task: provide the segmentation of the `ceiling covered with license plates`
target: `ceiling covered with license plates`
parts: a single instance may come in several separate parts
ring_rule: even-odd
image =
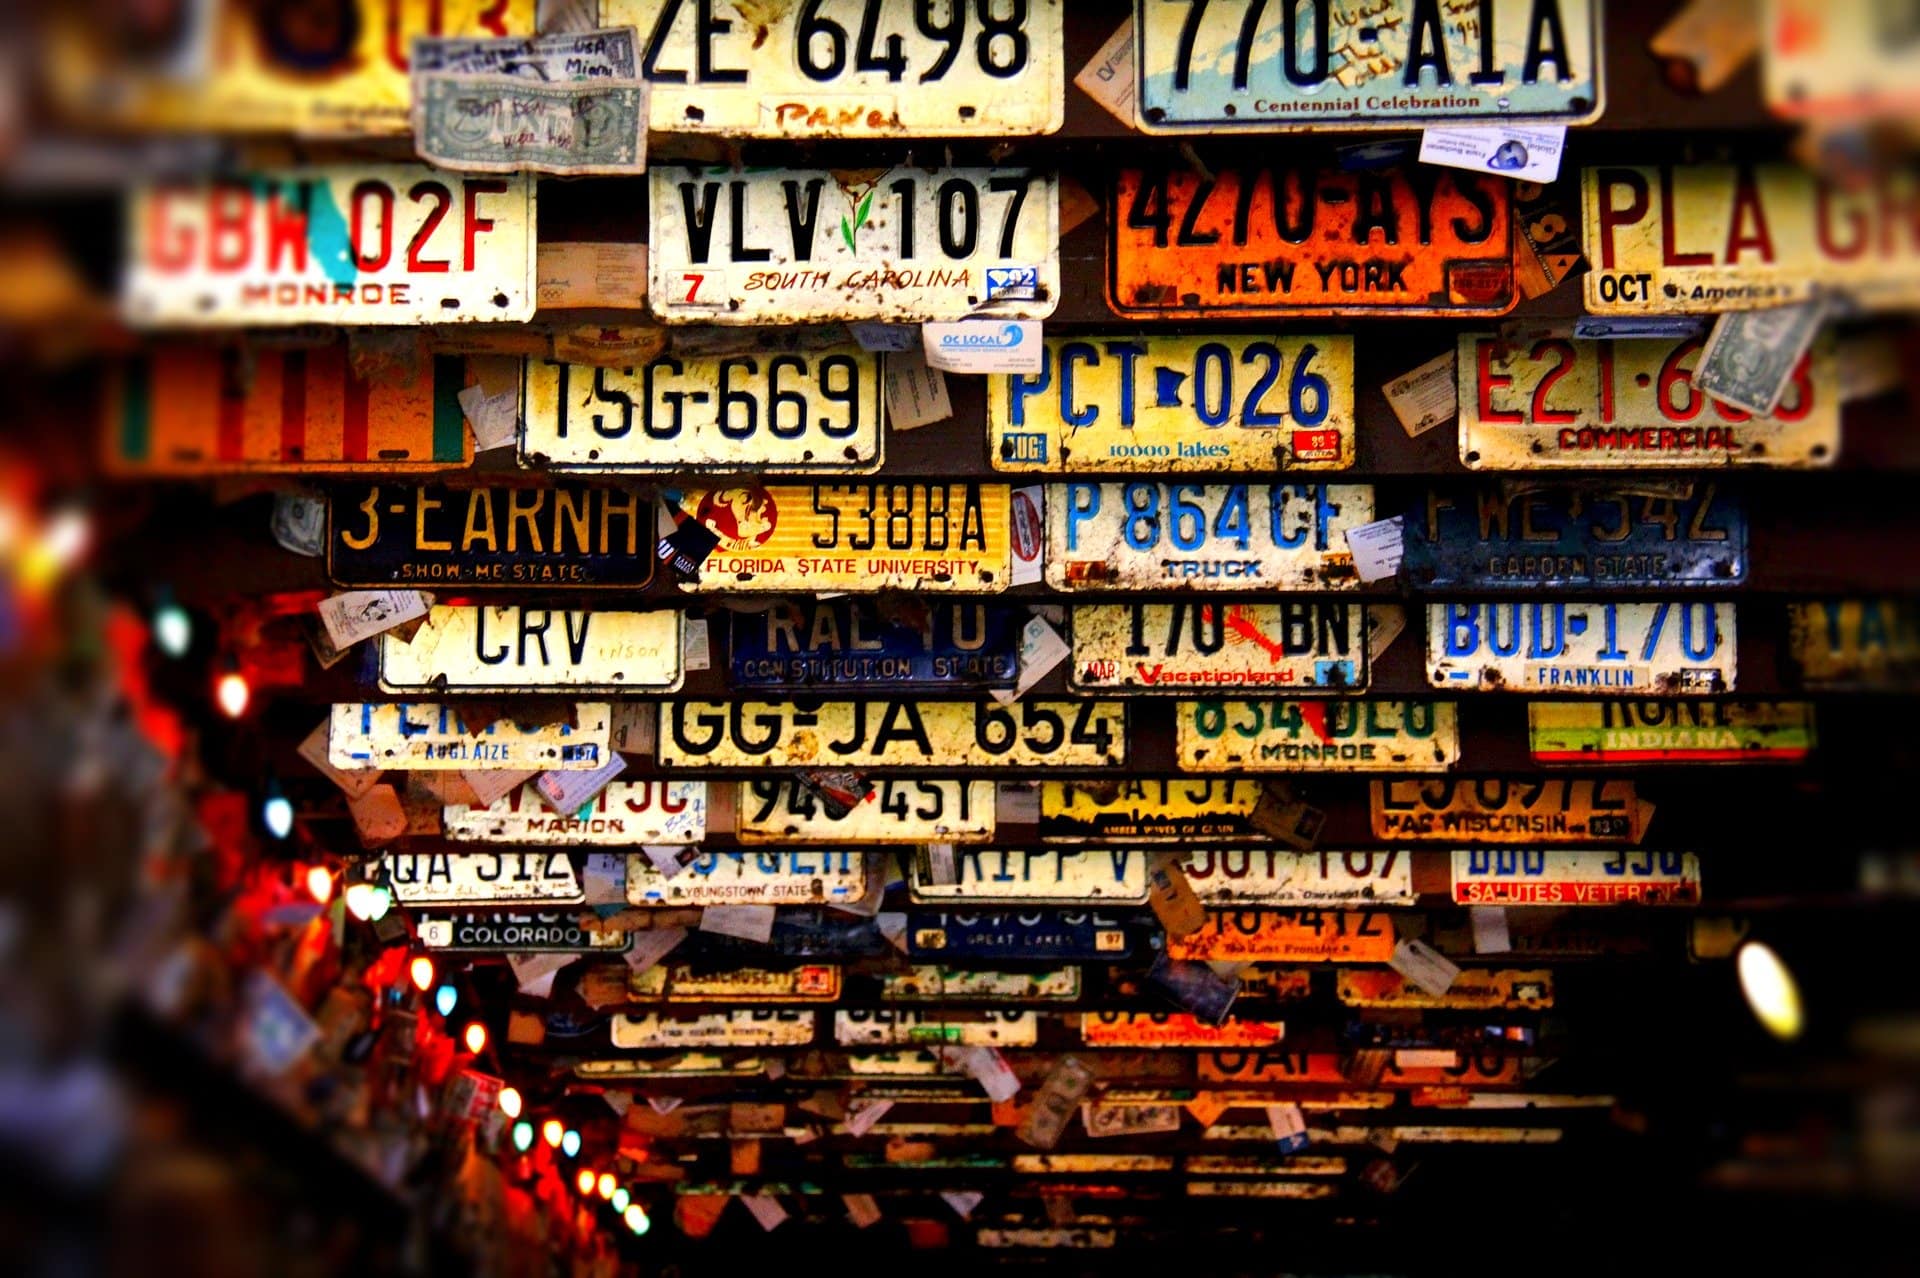
[[[1920,675],[1920,523],[1915,519],[1913,47],[1894,5],[1571,0],[804,0],[529,0],[252,5],[212,0],[160,14],[45,13],[10,155],[5,349],[18,424],[0,437],[11,790],[27,838],[6,936],[31,981],[6,1007],[34,1052],[121,1098],[96,1124],[119,1156],[39,1194],[105,1206],[114,1247],[180,1210],[263,1214],[233,1253],[281,1268],[326,1230],[324,1271],[705,1272],[827,1247],[837,1262],[1398,1272],[1455,1267],[1486,1249],[1557,1269],[1613,1267],[1647,1247],[1623,1222],[1685,1222],[1718,1259],[1780,1262],[1814,1237],[1891,1238],[1913,1207],[1920,1113],[1910,947],[1920,863],[1901,801]]]

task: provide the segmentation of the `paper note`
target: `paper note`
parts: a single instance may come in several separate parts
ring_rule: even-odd
[[[536,300],[541,309],[607,308],[612,309],[645,309],[648,271],[647,247],[644,243],[563,241],[538,244]]]
[[[859,1229],[864,1229],[882,1219],[882,1214],[873,1195],[859,1193],[841,1195],[848,1219]]]
[[[1044,356],[1042,325],[1038,320],[979,319],[948,322],[926,322],[922,326],[923,353],[929,368],[965,374],[1017,373],[1039,374]]]
[[[1406,628],[1407,620],[1405,608],[1398,605],[1371,605],[1367,606],[1367,650],[1370,663],[1376,663]]]
[[[705,907],[700,924],[700,931],[730,936],[765,944],[770,940],[776,914],[776,907],[769,905],[719,905]]]
[[[1018,662],[1018,677],[1014,689],[993,689],[991,695],[1002,704],[1011,704],[1025,694],[1050,671],[1071,655],[1072,647],[1041,617],[1032,617],[1022,631]]]
[[[1426,943],[1418,940],[1402,939],[1397,942],[1389,959],[1389,966],[1428,993],[1437,997],[1445,994],[1459,974],[1460,969]]]
[[[553,358],[559,361],[616,368],[643,365],[664,352],[668,341],[668,333],[663,327],[647,325],[612,326],[596,325],[582,325],[557,331],[553,334]]]
[[[591,770],[548,771],[541,774],[535,781],[535,788],[545,802],[557,813],[564,815],[572,814],[588,803],[625,771],[627,764],[625,757],[617,752],[609,751],[609,758],[601,767]]]
[[[1129,128],[1136,128],[1137,81],[1134,68],[1134,24],[1129,17],[1114,32],[1075,77],[1074,82],[1083,92]]]
[[[1506,908],[1501,906],[1472,906],[1470,912],[1474,953],[1479,954],[1499,954],[1512,952],[1509,924]]]
[[[344,592],[324,599],[317,605],[321,621],[335,647],[341,649],[417,618],[425,617],[429,607],[429,600],[418,590],[376,590]]]
[[[984,1194],[979,1191],[942,1191],[941,1196],[962,1219],[970,1219],[972,1213],[984,1199]]]
[[[1282,1153],[1291,1154],[1305,1148],[1308,1143],[1307,1125],[1302,1107],[1296,1103],[1267,1104],[1266,1111],[1270,1127]]]
[[[1455,419],[1458,413],[1455,352],[1449,351],[1386,383],[1382,389],[1393,412],[1410,438],[1416,438],[1428,431]]]
[[[519,993],[537,998],[549,998],[556,975],[563,968],[577,959],[578,955],[566,953],[538,953],[534,954],[508,954],[508,961],[516,980]]]
[[[299,745],[297,753],[350,798],[360,797],[378,783],[382,770],[378,768],[344,769],[334,767],[329,760],[328,749],[330,723],[329,719],[320,722]]]
[[[1040,817],[1039,791],[1033,783],[1021,782],[1001,782],[998,786],[996,796],[997,822],[1004,825],[1037,825]]]
[[[890,355],[885,359],[884,378],[888,425],[895,430],[909,430],[951,418],[952,408],[944,373],[929,366],[921,349],[917,346],[910,350]]]
[[[711,646],[709,622],[705,619],[688,617],[683,620],[683,666],[686,671],[705,670],[711,668]]]
[[[850,1109],[845,1120],[845,1127],[848,1133],[855,1136],[865,1136],[878,1121],[893,1107],[895,1102],[891,1100],[876,1100],[861,1104]]]
[[[626,905],[626,855],[622,853],[590,853],[586,857],[583,877],[584,905]]]
[[[640,851],[654,869],[664,877],[670,879],[683,871],[700,853],[699,847],[685,845],[642,845]]]
[[[688,930],[682,927],[644,929],[630,934],[630,947],[622,956],[634,973],[644,972],[657,964],[686,938]]]
[[[846,327],[862,350],[892,353],[919,350],[921,340],[916,326],[909,324],[895,324],[875,322],[851,322]]]
[[[658,714],[656,706],[652,703],[622,701],[613,703],[610,718],[610,743],[613,749],[625,754],[652,756],[656,750]]]
[[[1009,1100],[1020,1091],[1020,1082],[1002,1055],[994,1048],[985,1045],[960,1049],[956,1054],[960,1065],[980,1083],[988,1096],[995,1101]]]
[[[649,1095],[646,1099],[649,1106],[655,1113],[662,1115],[670,1114],[684,1103],[683,1098],[669,1095]]]
[[[1548,184],[1557,178],[1565,145],[1565,125],[1516,126],[1503,124],[1483,126],[1429,126],[1423,130],[1419,160],[1423,163],[1483,172],[1506,177]]]
[[[1403,555],[1402,536],[1403,516],[1395,516],[1348,529],[1346,535],[1360,581],[1367,583],[1388,579],[1397,574]]]
[[[461,771],[459,775],[473,792],[476,800],[475,806],[488,807],[540,773],[535,771],[474,769]]]
[[[765,1195],[742,1195],[741,1202],[767,1232],[776,1228],[788,1218],[788,1213],[775,1198]]]

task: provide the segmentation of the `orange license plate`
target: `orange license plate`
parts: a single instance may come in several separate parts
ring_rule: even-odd
[[[1509,183],[1492,177],[1425,166],[1414,170],[1352,173],[1295,169],[1230,170],[1207,178],[1193,172],[1122,171],[1117,178],[1109,256],[1109,298],[1114,311],[1131,318],[1178,317],[1410,314],[1503,315],[1518,301],[1512,265]]]

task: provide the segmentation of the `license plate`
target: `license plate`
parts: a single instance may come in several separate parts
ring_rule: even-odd
[[[1218,1027],[1200,1022],[1188,1013],[1105,1012],[1082,1013],[1081,1034],[1084,1044],[1094,1047],[1180,1048],[1185,1047],[1252,1047],[1278,1043],[1284,1036],[1284,1025],[1280,1022],[1242,1020],[1234,1017]]]
[[[1531,590],[1546,587],[1621,589],[1736,586],[1747,574],[1747,520],[1740,500],[1721,494],[1716,483],[1702,482],[1685,498],[1615,489],[1534,489],[1510,493],[1492,487],[1452,492],[1428,491],[1424,506],[1403,519],[1403,576],[1418,588],[1469,591]]]
[[[413,915],[414,931],[421,945],[431,949],[484,953],[620,953],[629,949],[630,933],[618,931],[591,932],[579,925],[576,913],[451,912]]]
[[[686,964],[659,965],[628,975],[628,994],[635,999],[675,1002],[835,1002],[840,995],[843,975],[838,965],[808,964],[782,970],[758,968],[735,968],[722,971],[703,971]]]
[[[1046,581],[1056,589],[1078,591],[1211,590],[1251,591],[1357,589],[1360,583],[1345,539],[1348,531],[1374,520],[1373,490],[1369,485],[1076,483],[1053,487],[1049,494]]]
[[[1392,954],[1396,936],[1390,915],[1374,911],[1353,912],[1308,910],[1208,909],[1205,924],[1198,932],[1168,939],[1167,955],[1179,959],[1272,962],[1328,961],[1384,964]]]
[[[994,469],[1028,473],[1188,473],[1347,469],[1354,463],[1354,345],[1351,337],[1163,337],[1048,338],[1039,374],[996,376],[988,380],[988,452]]]
[[[1063,0],[1034,0],[1009,6],[956,3],[939,7],[902,0],[831,0],[811,5],[694,4],[673,0],[604,0],[599,13],[602,25],[634,25],[647,43],[644,67],[650,86],[650,127],[661,132],[792,138],[843,137],[857,138],[1028,135],[1056,132],[1064,114]]]
[[[1178,765],[1182,770],[1204,772],[1270,771],[1427,772],[1450,770],[1460,757],[1457,711],[1453,703],[1420,701],[1198,700],[1176,705]]]
[[[884,1046],[926,1044],[970,1046],[1033,1047],[1038,1042],[1038,1019],[1035,1013],[985,1011],[954,1016],[933,1012],[887,1009],[842,1009],[835,1012],[834,1029],[835,1042],[844,1046]]]
[[[1473,779],[1435,778],[1370,782],[1372,831],[1377,839],[1469,843],[1639,843],[1652,808],[1637,797],[1635,783],[1630,779],[1528,778],[1486,777]]]
[[[387,693],[429,692],[514,693],[552,687],[582,692],[677,692],[683,679],[681,621],[679,612],[566,611],[509,604],[505,606],[435,606],[409,641],[390,630],[380,636],[380,688]]]
[[[1129,956],[1139,942],[1138,930],[1120,915],[1047,911],[1036,913],[917,913],[909,916],[907,935],[909,956],[936,959],[1028,959],[1042,961],[1119,958]]]
[[[508,770],[515,771],[586,770],[600,767],[609,754],[610,704],[603,702],[580,702],[575,705],[574,723],[522,726],[502,717],[478,732],[469,732],[456,706],[447,703],[333,703],[329,731],[329,763],[338,769],[371,768],[410,770]]]
[[[1130,851],[1017,851],[960,849],[953,854],[956,882],[948,884],[933,883],[931,853],[923,847],[913,855],[909,885],[910,899],[917,903],[1050,904],[1145,904],[1148,891],[1146,853]]]
[[[1543,1010],[1554,1006],[1553,973],[1548,969],[1508,969],[1462,968],[1444,994],[1433,994],[1391,969],[1352,968],[1337,972],[1337,997],[1345,1006],[1378,1009],[1492,1010],[1497,1009]]]
[[[614,1016],[609,1022],[611,1046],[624,1050],[667,1049],[726,1046],[731,1047],[806,1046],[813,1042],[815,1014],[812,1010],[743,1009],[695,1015],[651,1014]]]
[[[1125,708],[1123,701],[1024,700],[1012,708],[991,700],[968,702],[888,701],[783,702],[666,702],[662,709],[658,760],[661,767],[718,768],[768,768],[808,766],[970,768],[1065,766],[1118,766],[1124,762],[1126,747]]]
[[[1401,0],[1355,6],[1313,4],[1305,15],[1293,4],[1196,0],[1187,6],[1136,0],[1135,54],[1139,71],[1138,121],[1146,132],[1213,133],[1412,127],[1431,122],[1491,123],[1512,120],[1589,124],[1602,112],[1599,0],[1501,0],[1449,7],[1444,20],[1431,4]]]
[[[1890,598],[1859,598],[1789,603],[1789,643],[1799,668],[1801,685],[1810,688],[1905,689],[1920,679],[1920,607],[1909,601]]]
[[[1130,1137],[1178,1131],[1181,1123],[1182,1109],[1180,1105],[1158,1104],[1133,1104],[1127,1105],[1093,1102],[1083,1102],[1080,1108],[1083,1127],[1090,1138]]]
[[[1628,765],[1645,763],[1796,762],[1808,757],[1816,740],[1813,705],[1803,702],[1742,702],[1609,699],[1595,702],[1532,702],[1528,703],[1529,749],[1534,762],[1551,765]]]
[[[1172,1156],[1131,1154],[1112,1155],[1100,1154],[1017,1154],[1013,1156],[1012,1169],[1015,1173],[1037,1175],[1085,1175],[1169,1173],[1175,1170],[1176,1164]]]
[[[1709,313],[1775,307],[1838,291],[1861,310],[1904,309],[1920,303],[1920,245],[1909,232],[1906,211],[1920,193],[1920,181],[1902,166],[1890,166],[1855,191],[1843,190],[1794,165],[1763,165],[1745,171],[1732,165],[1588,168],[1582,172],[1583,241],[1591,269],[1584,280],[1585,309],[1593,314]]]
[[[1411,905],[1416,903],[1411,854],[1404,851],[1296,852],[1261,849],[1213,849],[1188,853],[1180,866],[1201,903],[1213,907],[1233,905],[1286,906]]]
[[[1761,8],[1761,63],[1764,98],[1769,111],[1776,116],[1825,122],[1856,121],[1865,124],[1913,115],[1920,105],[1915,89],[1920,70],[1920,46],[1913,38],[1914,10],[1898,4],[1856,3],[1829,4],[1808,0],[1770,0]]]
[[[755,1057],[698,1052],[684,1052],[662,1059],[619,1058],[577,1060],[573,1066],[573,1075],[583,1079],[598,1080],[715,1077],[734,1078],[763,1077],[768,1061]]]
[[[1339,1190],[1333,1184],[1299,1181],[1225,1181],[1188,1179],[1184,1185],[1184,1192],[1188,1197],[1219,1198],[1264,1198],[1298,1200],[1316,1200],[1334,1197]]]
[[[991,1249],[1110,1249],[1116,1246],[1118,1231],[1113,1228],[1077,1227],[996,1227],[982,1226],[975,1230],[974,1240],[977,1247]]]
[[[1129,318],[1293,317],[1315,315],[1388,315],[1499,316],[1511,311],[1518,299],[1513,270],[1509,183],[1495,178],[1429,167],[1406,170],[1344,172],[1306,168],[1227,170],[1205,178],[1194,172],[1120,171],[1110,214],[1109,301],[1116,313]]]
[[[579,903],[585,896],[568,855],[564,851],[438,852],[388,853],[381,861],[397,904],[404,906],[538,902]]]
[[[1025,612],[981,603],[923,603],[882,612],[877,603],[860,598],[776,605],[760,613],[733,613],[729,663],[732,688],[772,691],[808,691],[848,684],[880,685],[884,690],[1011,688],[1017,678],[1019,633],[1025,622]]]
[[[1494,335],[1462,335],[1457,352],[1461,459],[1470,467],[1493,470],[1700,467],[1707,466],[1801,467],[1831,465],[1840,449],[1840,395],[1835,341],[1830,333],[1814,339],[1772,415],[1756,416],[1694,389],[1691,380],[1705,344],[1704,337],[1575,341],[1556,338],[1508,344]],[[1602,507],[1591,514],[1611,530],[1626,518]]]
[[[331,492],[328,521],[328,575],[339,586],[376,588],[394,585],[537,588],[643,588],[654,573],[654,510],[650,500],[617,489],[546,482],[538,487],[479,487],[468,489],[383,484]]]
[[[1039,836],[1045,842],[1083,842],[1122,839],[1137,843],[1165,843],[1204,839],[1264,839],[1268,836],[1253,826],[1250,819],[1262,792],[1258,783],[1205,779],[1102,782],[1041,782]]]
[[[1036,971],[1002,972],[916,964],[905,973],[880,973],[879,999],[890,1002],[1057,1002],[1078,1000],[1081,992],[1081,972],[1077,966]]]
[[[443,831],[450,841],[565,846],[617,846],[700,843],[707,835],[707,799],[705,782],[643,780],[612,782],[582,809],[563,813],[552,810],[530,781],[487,806],[449,805],[442,808]]]
[[[1011,568],[1011,492],[1006,486],[972,483],[865,483],[814,487],[795,486],[669,491],[667,499],[718,538],[718,544],[699,568],[699,578],[681,587],[693,591],[875,592],[888,590],[996,593],[1008,588]]]
[[[1191,694],[1195,688],[1284,691],[1365,690],[1368,680],[1365,605],[1342,601],[1293,600],[1271,603],[1202,603],[1079,605],[1072,608],[1071,687],[1082,692],[1119,687],[1138,693]]]
[[[995,827],[996,787],[992,782],[875,780],[867,798],[837,817],[809,787],[794,781],[761,778],[739,784],[735,834],[742,843],[825,843],[848,844],[944,842],[978,842],[992,839]]]
[[[1346,1057],[1332,1053],[1290,1053],[1273,1050],[1237,1051],[1212,1050],[1197,1054],[1197,1077],[1202,1083],[1251,1084],[1345,1084]],[[1523,1057],[1502,1055],[1482,1057],[1465,1056],[1452,1066],[1404,1066],[1389,1063],[1375,1087],[1396,1088],[1457,1085],[1462,1087],[1511,1085],[1523,1081]]]
[[[1454,902],[1467,905],[1562,906],[1657,905],[1696,906],[1701,902],[1698,858],[1691,853],[1632,850],[1606,851],[1495,850],[1454,851],[1452,869]]]
[[[1620,956],[1644,956],[1668,949],[1679,953],[1684,939],[1677,933],[1661,935],[1648,923],[1631,915],[1611,916],[1631,922],[1629,926],[1608,925],[1609,916],[1592,914],[1569,915],[1563,910],[1513,912],[1508,919],[1511,951],[1501,957],[1507,962],[1554,963]],[[1428,939],[1435,949],[1452,959],[1469,960],[1479,955],[1470,918],[1464,911],[1454,916],[1432,916]]]
[[[526,175],[463,177],[412,164],[284,170],[225,180],[137,187],[129,205],[129,254],[122,299],[124,316],[135,325],[279,325],[301,323],[377,325],[528,321],[535,311],[535,181]]]
[[[668,472],[714,469],[760,473],[866,473],[878,468],[882,457],[882,401],[878,355],[853,347],[761,355],[662,355],[637,368],[594,367],[543,360],[526,360],[519,456],[523,466],[562,472],[601,473]]]
[[[1023,168],[808,170],[706,168],[674,165],[651,170],[650,307],[665,323],[768,324],[837,321],[953,321],[985,314],[994,319],[1045,318],[1060,298],[1057,178]]]
[[[1626,693],[1658,695],[1723,693],[1734,689],[1736,668],[1735,608],[1731,603],[1665,602],[1654,604],[1556,602],[1439,604],[1428,606],[1428,677],[1433,687],[1454,690],[1550,692],[1608,695]]]
[[[367,380],[352,372],[344,342],[305,350],[253,349],[244,365],[239,355],[204,346],[164,345],[129,361],[114,374],[107,399],[106,467],[127,476],[191,476],[261,472],[331,474],[412,472],[460,468],[472,463],[472,444],[457,398],[466,378],[463,360],[446,356],[409,360],[406,373]]]
[[[633,905],[810,904],[858,901],[865,895],[867,875],[866,859],[860,853],[815,851],[775,852],[703,852],[672,878],[661,873],[644,854],[628,856],[627,899]]]

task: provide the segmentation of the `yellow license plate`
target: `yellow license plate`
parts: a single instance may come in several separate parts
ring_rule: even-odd
[[[1204,772],[1262,771],[1431,772],[1451,770],[1460,755],[1456,708],[1453,703],[1419,701],[1203,700],[1182,703],[1176,707],[1178,766],[1184,770]]]
[[[1431,778],[1371,782],[1369,789],[1373,835],[1382,840],[1435,841],[1456,844],[1608,843],[1637,844],[1643,836],[1653,808],[1639,799],[1632,779],[1482,777],[1477,779]]]
[[[759,769],[803,766],[969,768],[1120,765],[1126,756],[1125,703],[1118,701],[1023,700],[1011,708],[988,699],[971,702],[925,702],[901,699],[810,703],[669,701],[662,705],[657,759],[662,767]]]
[[[1779,306],[1842,291],[1853,305],[1869,310],[1909,308],[1920,302],[1920,240],[1912,234],[1909,211],[1920,194],[1920,180],[1906,167],[1889,166],[1859,190],[1841,190],[1797,166],[1768,165],[1745,171],[1732,165],[1589,168],[1582,173],[1583,241],[1591,269],[1584,282],[1586,309],[1593,314],[1711,313]]]
[[[886,779],[873,781],[866,799],[837,816],[809,787],[796,781],[762,778],[738,784],[735,836],[743,843],[838,843],[853,844],[951,842],[973,843],[991,840],[995,832],[996,786],[991,782]]]
[[[1774,412],[1761,418],[1694,389],[1691,379],[1705,343],[1703,338],[1576,341],[1553,339],[1508,344],[1494,335],[1462,335],[1457,351],[1461,460],[1477,469],[1704,467],[1709,465],[1799,467],[1833,464],[1840,447],[1840,391],[1834,338],[1827,332],[1805,354]],[[1691,539],[1711,536],[1712,528],[1702,523],[1686,531]],[[1704,521],[1706,502],[1696,514]]]
[[[991,1002],[1052,1002],[1077,1000],[1081,990],[1080,968],[1072,966],[1025,972],[1006,972],[917,964],[904,973],[881,973],[879,999],[890,1002],[929,1002],[945,1000]]]
[[[971,483],[862,483],[814,487],[792,486],[668,491],[669,505],[713,534],[719,542],[698,568],[699,580],[683,583],[683,589],[706,592],[767,591],[830,591],[875,592],[880,590],[998,592],[1007,589],[1012,565],[1010,491],[1006,486]]]
[[[812,1043],[816,1014],[811,1010],[743,1010],[687,1015],[653,1013],[615,1015],[609,1021],[610,1041],[615,1048],[625,1050],[672,1049],[719,1046],[733,1047],[800,1046]]]
[[[1920,680],[1920,606],[1909,600],[1886,598],[1859,598],[1790,603],[1790,646],[1800,670],[1802,685],[1809,688],[1909,688]]]
[[[834,1029],[835,1042],[843,1046],[955,1045],[960,1046],[1031,1047],[1038,1043],[1038,1015],[1032,1012],[984,1012],[950,1016],[938,1012],[907,1009],[841,1009],[835,1012]]]
[[[1379,1009],[1491,1010],[1496,1009],[1540,1010],[1554,1006],[1553,972],[1547,969],[1526,970],[1462,968],[1444,994],[1432,994],[1391,969],[1351,968],[1338,971],[1336,988],[1339,1000],[1344,1006]]]
[[[1395,937],[1390,915],[1375,911],[1285,911],[1240,909],[1208,911],[1205,924],[1197,933],[1167,939],[1168,956],[1181,959],[1275,962],[1329,961],[1385,963],[1392,954]]]
[[[1191,694],[1197,690],[1364,691],[1368,681],[1366,606],[1345,601],[1290,600],[1280,602],[1077,605],[1072,610],[1072,655],[1069,678],[1075,690],[1097,691],[1118,687],[1136,693]]]
[[[1805,702],[1743,702],[1609,699],[1595,702],[1530,702],[1528,706],[1529,754],[1537,764],[1577,766],[1736,762],[1798,762],[1810,755],[1816,740],[1814,706]]]
[[[681,615],[677,612],[567,611],[523,606],[435,606],[409,641],[390,631],[380,636],[380,687],[387,692],[515,692],[564,687],[578,692],[677,692],[682,680]]]
[[[106,466],[119,474],[188,476],[251,472],[296,473],[414,472],[465,467],[472,461],[472,442],[457,399],[464,380],[464,362],[455,356],[410,361],[407,374],[364,379],[353,372],[343,343],[306,350],[255,349],[247,361],[209,346],[161,345],[116,372],[107,397]]]
[[[1355,429],[1352,337],[1164,337],[1048,338],[1039,374],[995,376],[988,380],[988,455],[996,470],[1030,473],[1239,473],[1291,469],[1339,470],[1352,466]]]
[[[1240,1047],[1263,1046],[1279,1042],[1286,1031],[1282,1022],[1230,1019],[1218,1026],[1201,1022],[1189,1013],[1131,1012],[1090,1012],[1081,1014],[1081,1037],[1088,1046],[1111,1047]]]
[[[1176,1167],[1173,1156],[1133,1154],[1015,1154],[1012,1161],[1012,1171],[1025,1174],[1137,1174],[1171,1172]]]
[[[1081,842],[1123,839],[1138,843],[1183,842],[1192,839],[1245,839],[1265,837],[1249,821],[1262,792],[1258,783],[1208,779],[1131,781],[1041,782],[1039,835],[1046,842]]]
[[[688,964],[657,965],[644,971],[630,974],[627,982],[629,995],[636,1000],[678,1002],[770,1002],[833,1002],[839,998],[842,984],[842,970],[836,965],[808,964],[785,970],[738,968],[714,972],[702,971]]]
[[[1412,905],[1417,902],[1412,853],[1395,850],[1297,852],[1271,849],[1231,848],[1188,852],[1180,865],[1196,896],[1208,906],[1251,905],[1274,907],[1373,905]]]

